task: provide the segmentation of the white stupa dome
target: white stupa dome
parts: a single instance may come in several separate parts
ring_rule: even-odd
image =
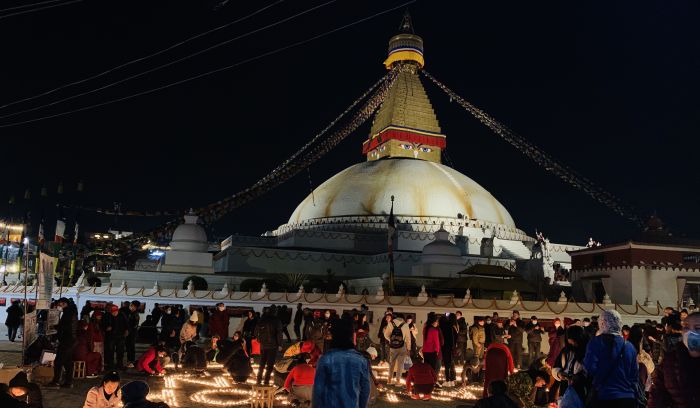
[[[185,222],[177,227],[173,233],[172,239],[170,243],[171,251],[207,252],[209,245],[205,230],[201,225],[197,224],[198,216],[191,213],[184,216]]]
[[[317,219],[326,219],[334,217],[385,215],[389,213],[390,197],[395,196],[394,213],[398,216],[456,218],[461,214],[472,220],[478,220],[515,228],[515,223],[505,207],[494,198],[489,192],[470,178],[447,166],[430,161],[406,158],[387,158],[379,160],[363,162],[352,166],[333,176],[318,187],[298,205],[289,220],[289,224],[294,225]]]

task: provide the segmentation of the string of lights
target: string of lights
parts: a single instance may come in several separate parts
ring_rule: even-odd
[[[573,170],[558,162],[544,151],[510,129],[485,112],[461,97],[426,71],[422,69],[421,73],[449,96],[451,100],[456,102],[479,121],[536,163],[569,184],[578,189],[609,208],[616,213],[641,227],[644,223],[639,215],[631,208],[623,203],[611,193],[597,186],[590,180],[578,174]]]
[[[7,11],[17,10],[21,10],[9,14],[0,15],[0,20],[15,16],[22,15],[64,6],[73,4],[85,1],[86,0],[71,0],[67,1],[57,0],[55,1],[48,1],[36,3],[20,6],[13,7],[0,10],[0,14]],[[27,10],[22,10],[20,9],[24,8]],[[42,7],[36,7],[42,5]]]
[[[188,43],[246,20],[265,11],[270,8],[283,2],[283,0],[278,0],[257,10],[249,14],[227,23],[194,35],[167,47],[142,57],[136,58],[101,72],[85,78],[65,84],[41,93],[1,105],[0,109],[4,109],[8,107],[40,98],[54,93],[104,76],[129,66],[152,58],[165,53]],[[53,0],[37,4],[53,3],[64,0]],[[18,6],[22,8],[28,6]]]
[[[218,43],[176,59],[159,65],[153,68],[148,69],[102,86],[59,99],[55,101],[34,107],[25,109],[12,113],[0,116],[0,120],[39,110],[53,106],[107,89],[111,88],[115,86],[144,76],[192,58],[236,41],[277,26],[295,19],[338,1],[336,0],[330,0],[328,1],[272,23]],[[162,53],[158,52],[156,55]]]

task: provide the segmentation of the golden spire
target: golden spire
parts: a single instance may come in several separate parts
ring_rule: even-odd
[[[414,34],[410,16],[406,13],[399,28],[399,33],[389,40],[389,55],[384,63],[387,68],[398,70],[397,77],[374,119],[369,138],[363,144],[363,153],[367,155],[367,160],[375,160],[387,157],[402,157],[418,159],[441,163],[441,150],[445,147],[445,137],[442,133],[434,111],[417,72],[424,66],[422,38]]]

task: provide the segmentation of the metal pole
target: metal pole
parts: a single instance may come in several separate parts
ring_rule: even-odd
[[[26,343],[27,339],[26,332],[27,334],[27,329],[26,325],[27,319],[26,320],[28,306],[27,303],[27,287],[28,283],[29,261],[29,242],[28,238],[25,238],[24,243],[26,251],[26,265],[24,281],[24,312],[23,319],[22,348],[22,352],[21,361],[23,366],[25,363],[25,354],[27,345]]]

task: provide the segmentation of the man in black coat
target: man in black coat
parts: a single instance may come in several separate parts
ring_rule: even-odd
[[[521,369],[522,360],[522,347],[525,329],[525,325],[520,316],[518,311],[513,311],[509,327],[507,328],[508,336],[508,345],[516,368]]]
[[[542,335],[544,332],[543,328],[538,324],[537,316],[532,316],[529,323],[526,326],[525,330],[527,334],[528,347],[529,361],[530,364],[540,357],[541,349]]]
[[[7,316],[5,324],[8,330],[8,335],[10,342],[14,342],[17,334],[18,329],[21,324],[23,316],[23,311],[19,300],[15,300],[12,305],[8,307],[6,312]]]
[[[137,299],[130,303],[127,316],[128,318],[128,334],[125,339],[125,345],[127,356],[127,367],[133,368],[136,363],[136,355],[135,348],[136,340],[140,319],[140,315],[139,311],[140,307],[140,303]]]
[[[105,367],[107,370],[124,369],[123,357],[124,359],[125,340],[129,333],[129,323],[128,316],[116,305],[110,305],[109,314],[104,315],[103,322],[103,328],[105,335],[104,353]],[[115,365],[115,353],[116,355],[116,368]]]
[[[304,316],[304,312],[302,303],[298,303],[296,311],[294,317],[294,331],[296,338],[297,341],[301,341],[302,339],[301,331],[301,327]]]
[[[282,324],[279,318],[276,317],[276,307],[273,305],[268,308],[262,317],[257,323],[255,327],[255,336],[260,344],[261,350],[261,359],[257,379],[257,384],[261,385],[263,374],[263,368],[265,368],[265,375],[264,384],[269,385],[270,378],[273,371],[274,365],[278,351],[282,351],[282,345],[283,341],[282,332]]]
[[[60,298],[56,303],[56,307],[62,313],[56,328],[57,332],[58,345],[56,355],[54,362],[54,378],[49,386],[71,388],[73,377],[73,351],[76,340],[78,313],[77,308],[66,298]],[[60,383],[62,370],[66,370],[63,384]]]

